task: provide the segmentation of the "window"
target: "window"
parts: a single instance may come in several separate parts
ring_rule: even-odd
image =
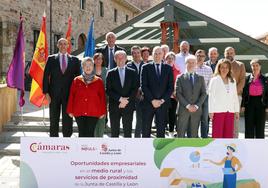
[[[99,8],[100,16],[103,17],[104,17],[104,11],[103,2],[101,1],[99,1]]]
[[[127,14],[126,17],[126,23],[129,19],[129,16]]]
[[[117,22],[117,9],[114,9],[114,22]]]
[[[81,10],[85,10],[85,1],[87,0],[80,0],[80,8]]]
[[[58,41],[61,37],[61,35],[59,34],[54,34],[54,53],[57,53],[58,51],[57,43]]]
[[[33,40],[34,38],[33,43],[33,51],[35,51],[37,40],[38,42],[38,38],[39,36],[40,30],[33,30]]]

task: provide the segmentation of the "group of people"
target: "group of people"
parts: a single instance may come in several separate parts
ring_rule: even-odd
[[[190,54],[190,44],[184,40],[180,44],[180,53],[176,54],[168,49],[168,45],[155,46],[152,51],[152,60],[149,60],[151,50],[147,47],[132,46],[131,51],[132,61],[128,61],[125,49],[116,44],[116,35],[110,31],[106,36],[107,45],[95,50],[94,58],[84,57],[81,64],[79,59],[67,53],[68,41],[64,38],[59,39],[58,43],[59,53],[49,56],[45,67],[43,83],[43,92],[50,103],[49,107],[50,123],[50,137],[59,137],[59,126],[60,112],[62,112],[62,132],[64,137],[70,137],[72,133],[73,116],[78,124],[79,137],[102,137],[108,120],[111,130],[111,137],[119,137],[121,121],[123,126],[123,137],[132,137],[132,129],[135,128],[134,137],[151,137],[152,124],[156,126],[156,137],[164,138],[167,130],[171,136],[194,138],[200,137],[207,138],[209,129],[209,121],[212,120],[212,138],[238,138],[240,109],[245,115],[245,138],[264,138],[265,114],[268,107],[268,85],[266,77],[261,74],[261,63],[255,59],[250,62],[252,73],[247,76],[244,64],[235,59],[235,49],[229,46],[225,50],[223,59],[218,60],[219,54],[217,48],[213,47],[208,50],[208,61],[206,61],[206,52],[199,48],[194,55]],[[136,114],[136,126],[132,126],[134,110]],[[201,135],[197,135],[201,127]]]

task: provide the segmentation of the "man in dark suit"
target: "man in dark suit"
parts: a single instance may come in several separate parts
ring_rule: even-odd
[[[116,51],[121,50],[125,51],[125,49],[115,44],[116,40],[116,35],[112,32],[108,32],[106,35],[106,37],[107,45],[104,46],[96,49],[95,52],[98,53],[102,53],[104,57],[106,66],[109,70],[112,69],[116,67],[116,62],[114,60],[114,55]]]
[[[59,125],[60,113],[62,110],[62,132],[64,137],[71,137],[73,130],[73,121],[66,112],[67,105],[69,94],[70,87],[73,80],[76,76],[80,75],[80,63],[79,59],[75,57],[68,54],[67,51],[68,46],[68,42],[64,37],[58,40],[57,46],[59,49],[59,53],[49,56],[46,64],[44,72],[43,85],[43,92],[46,96],[49,102],[50,129],[50,137],[59,137]]]
[[[184,137],[186,132],[188,137],[192,137],[194,138],[198,137],[198,130],[202,112],[202,106],[207,96],[206,92],[206,88],[205,84],[204,77],[199,75],[195,73],[197,62],[196,57],[192,55],[188,55],[185,60],[186,66],[186,72],[181,75],[181,76],[177,78],[175,86],[176,88],[176,97],[179,102],[177,107],[178,121],[177,131],[178,133],[178,137]]]
[[[120,50],[115,53],[115,60],[118,66],[108,71],[106,79],[106,92],[109,97],[109,115],[111,127],[111,137],[119,137],[120,131],[120,120],[122,116],[122,118],[124,137],[131,137],[132,130],[133,112],[135,108],[135,99],[137,91],[138,85],[138,80],[137,73],[132,69],[125,65],[127,60],[127,56],[125,52]]]
[[[143,62],[141,59],[141,48],[138,46],[134,46],[131,48],[131,52],[133,60],[133,61],[128,63],[127,66],[130,67],[136,71],[138,78],[138,83],[137,83],[139,88],[136,95],[135,105],[136,115],[136,119],[135,136],[136,138],[140,138],[141,137],[142,129],[142,100],[143,98],[140,86],[140,78],[141,68],[144,63]]]
[[[170,104],[170,97],[173,92],[173,75],[171,66],[162,63],[163,52],[160,46],[156,46],[153,50],[153,57],[154,61],[150,63],[145,64],[142,66],[141,79],[141,88],[144,95],[143,113],[142,120],[143,127],[142,128],[142,137],[150,137],[151,133],[151,127],[153,118],[155,114],[157,133],[157,137],[165,138],[165,128],[167,123],[166,118],[168,107]]]

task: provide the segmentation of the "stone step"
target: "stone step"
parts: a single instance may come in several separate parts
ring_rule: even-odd
[[[14,156],[19,156],[20,154],[20,144],[18,143],[1,143],[0,146],[0,155],[2,155],[7,156],[5,155]]]
[[[9,122],[4,126],[3,131],[7,131],[7,132],[11,131],[16,132],[20,131],[31,132],[49,132],[49,122],[35,121],[26,121],[22,122],[18,122],[20,123],[13,122]],[[73,131],[76,132],[78,131],[78,129],[76,124],[74,121],[73,127]],[[62,129],[62,127],[60,123],[60,132]]]
[[[0,136],[0,143],[7,143],[5,144],[14,143],[18,143],[19,145],[21,137],[49,137],[49,133],[47,132],[3,132]],[[73,133],[72,137],[78,137],[78,133]],[[62,137],[62,135],[60,132],[59,136]]]
[[[8,131],[10,132],[3,132],[0,136],[0,143],[20,143],[21,136],[22,137],[49,137],[49,133],[47,132],[14,132]]]
[[[11,120],[13,122],[18,123],[23,120],[24,121],[28,122],[29,121],[35,121],[40,122],[45,121],[49,121],[49,118],[47,117],[44,118],[39,116],[33,116],[23,115],[23,117],[21,117],[18,113],[17,115],[16,113],[12,115]],[[60,120],[61,122],[61,119]]]

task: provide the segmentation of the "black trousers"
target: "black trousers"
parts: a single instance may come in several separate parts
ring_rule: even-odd
[[[80,117],[75,117],[78,127],[79,137],[94,137],[94,133],[98,119],[97,117],[83,116],[78,116]]]
[[[265,123],[266,115],[265,108],[262,103],[261,100],[261,96],[250,96],[249,101],[246,107],[245,108],[245,138],[263,138],[265,137],[264,133],[265,129]]]
[[[118,109],[113,108],[109,113],[111,129],[111,137],[119,137],[120,133],[120,121],[122,117],[123,128],[124,136],[125,138],[129,138],[131,137],[132,129],[133,114],[134,110],[117,108]]]
[[[157,132],[157,138],[165,138],[165,128],[167,124],[167,105],[163,105],[158,108],[154,108],[152,107],[154,106],[147,104],[143,106],[142,125],[142,137],[145,138],[150,138],[151,134],[151,129],[153,117],[155,116],[155,120]]]
[[[176,123],[176,114],[177,102],[174,98],[170,98],[171,105],[168,109],[168,120],[169,128],[169,132],[174,132],[174,128]]]
[[[136,120],[135,133],[134,137],[135,135],[135,138],[140,138],[142,133],[142,111],[143,101],[142,101],[138,99],[137,98],[135,102],[136,110]]]
[[[62,111],[62,132],[64,137],[71,137],[71,136],[73,132],[73,120],[66,112],[67,105],[68,99],[63,98],[65,97],[53,98],[52,96],[51,101],[51,102],[49,105],[50,127],[50,137],[59,137],[59,126],[60,114]]]

